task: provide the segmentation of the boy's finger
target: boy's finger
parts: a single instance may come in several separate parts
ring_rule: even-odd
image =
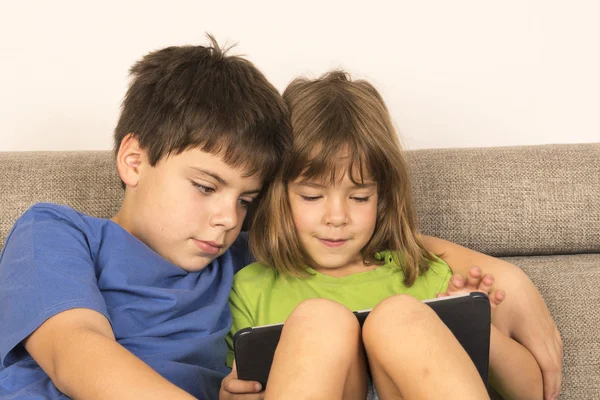
[[[490,301],[495,305],[497,306],[498,305],[505,299],[505,292],[502,290],[496,290],[490,297]]]
[[[256,393],[260,392],[262,388],[259,382],[251,381],[247,381],[236,379],[230,379],[223,382],[223,388],[228,392],[233,394]]]
[[[449,282],[447,292],[450,293],[461,290],[464,288],[464,279],[461,275],[457,274],[452,276]]]
[[[491,290],[491,288],[494,282],[494,278],[493,276],[489,274],[485,274],[481,280],[478,289],[480,291],[487,294],[490,294]]]
[[[478,290],[479,285],[481,281],[481,270],[477,267],[473,267],[469,272],[467,276],[467,280],[466,287],[474,291]]]

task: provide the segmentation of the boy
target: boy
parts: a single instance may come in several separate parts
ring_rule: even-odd
[[[0,397],[72,398],[216,399],[222,379],[229,372],[224,362],[227,349],[224,339],[231,321],[227,301],[234,271],[249,263],[245,235],[238,236],[248,207],[271,178],[280,157],[291,140],[287,110],[278,92],[250,62],[238,57],[226,56],[211,37],[212,47],[171,47],[148,54],[131,69],[133,80],[126,95],[115,135],[116,164],[126,192],[121,208],[111,220],[93,218],[61,205],[36,204],[17,221],[7,240],[0,263]]]

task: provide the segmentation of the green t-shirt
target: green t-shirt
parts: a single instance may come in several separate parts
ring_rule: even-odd
[[[446,291],[452,272],[448,265],[439,258],[429,262],[429,270],[418,277],[412,286],[408,287],[403,283],[404,275],[400,266],[393,261],[391,252],[385,251],[376,254],[376,258],[385,260],[385,264],[373,270],[342,277],[332,277],[308,268],[309,277],[303,278],[290,278],[279,275],[272,269],[259,263],[254,263],[240,270],[235,276],[229,299],[232,315],[232,327],[226,339],[229,347],[227,363],[231,367],[233,360],[233,335],[239,330],[244,328],[284,322],[298,304],[310,298],[325,298],[341,303],[353,311],[373,308],[384,299],[397,294],[408,294],[420,300],[434,298],[437,293]]]

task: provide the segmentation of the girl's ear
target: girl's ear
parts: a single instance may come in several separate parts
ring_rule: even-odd
[[[139,181],[140,173],[140,166],[145,158],[146,156],[145,151],[141,149],[136,134],[130,133],[125,136],[121,142],[116,159],[117,168],[121,179],[128,187],[136,187]]]

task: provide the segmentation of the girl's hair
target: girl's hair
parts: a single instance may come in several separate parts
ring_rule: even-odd
[[[288,183],[300,178],[308,180],[318,179],[331,184],[342,179],[346,171],[354,183],[361,183],[366,179],[375,181],[378,186],[377,222],[373,236],[361,251],[365,263],[381,265],[384,261],[375,259],[375,253],[390,249],[397,263],[404,266],[405,284],[412,285],[418,275],[428,269],[427,260],[431,260],[433,256],[425,250],[419,238],[413,207],[407,166],[403,157],[398,137],[393,127],[389,113],[381,96],[371,84],[363,80],[352,81],[348,74],[342,71],[332,71],[315,80],[297,79],[290,83],[283,95],[291,114],[293,137],[292,150],[284,156],[283,164],[259,205],[255,215],[250,234],[250,246],[257,260],[284,275],[293,276],[304,276],[306,260],[294,226],[287,188]],[[403,262],[399,259],[398,253],[402,254]],[[342,156],[346,162],[339,163]],[[339,171],[341,164],[345,170]]]

